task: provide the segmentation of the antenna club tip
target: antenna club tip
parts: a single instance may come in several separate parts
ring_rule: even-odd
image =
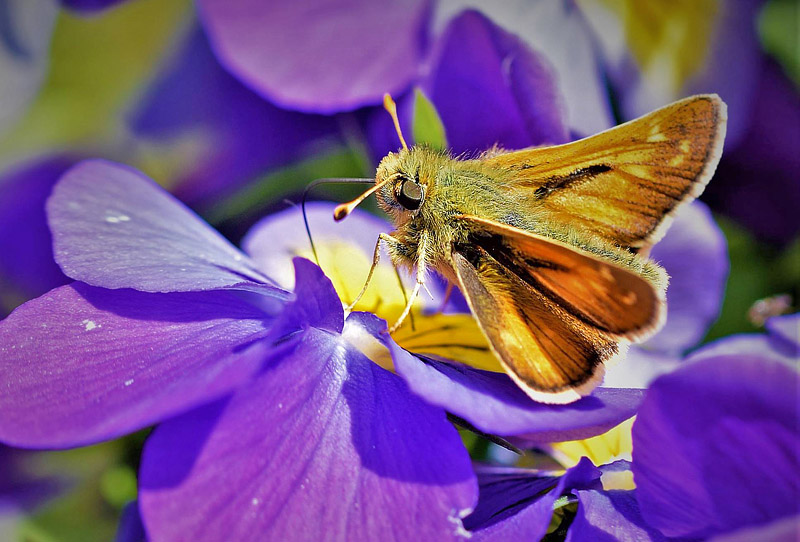
[[[334,220],[338,222],[342,220],[349,215],[350,211],[348,204],[342,204],[337,206],[334,210],[333,215]]]

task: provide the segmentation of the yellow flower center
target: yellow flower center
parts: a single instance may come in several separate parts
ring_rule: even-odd
[[[411,314],[392,337],[400,346],[412,352],[452,359],[479,368],[499,372],[503,370],[471,314],[444,314],[436,310],[443,300],[438,299],[428,304],[433,308],[424,309],[422,300],[418,298],[414,303]],[[344,240],[327,239],[317,243],[317,253],[321,268],[331,280],[344,306],[348,306],[362,289],[371,265],[371,255],[367,255],[361,248]],[[385,255],[376,268],[368,288],[353,310],[371,312],[387,321],[389,325],[393,324],[401,314],[406,302],[397,274]],[[392,369],[391,357],[387,349],[377,341],[367,341],[352,337],[347,337],[375,362],[388,369]],[[313,255],[309,249],[298,251],[297,255],[312,259]],[[403,275],[405,292],[410,292],[410,279]]]

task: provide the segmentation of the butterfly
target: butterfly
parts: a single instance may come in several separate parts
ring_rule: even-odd
[[[365,291],[384,244],[395,266],[412,268],[416,281],[405,309],[390,331],[399,328],[432,269],[460,288],[492,350],[510,377],[534,400],[552,403],[570,403],[589,393],[603,378],[605,364],[624,354],[628,344],[648,338],[658,330],[665,320],[667,275],[659,265],[647,257],[650,247],[663,236],[676,210],[700,195],[720,160],[726,128],[726,104],[715,94],[691,96],[595,135],[566,144],[506,152],[495,148],[474,159],[458,159],[443,151],[424,146],[407,146],[400,129],[394,102],[387,94],[383,103],[392,116],[402,149],[388,154],[378,165],[373,186],[353,201],[336,207],[334,218],[340,221],[373,192],[396,229],[379,237]]]

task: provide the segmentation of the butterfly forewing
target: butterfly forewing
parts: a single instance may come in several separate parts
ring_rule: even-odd
[[[725,133],[726,105],[715,95],[701,95],[679,101],[640,118],[588,138],[564,145],[531,149],[501,154],[487,159],[486,164],[499,168],[507,179],[503,185],[530,206],[538,209],[548,221],[584,229],[616,245],[636,248],[651,245],[663,234],[662,221],[681,203],[698,196],[712,175],[720,158]]]

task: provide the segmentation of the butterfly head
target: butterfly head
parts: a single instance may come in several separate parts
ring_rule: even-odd
[[[380,207],[394,218],[403,222],[414,216],[423,206],[429,185],[424,174],[421,178],[425,155],[431,151],[418,147],[408,148],[399,125],[395,103],[387,93],[384,98],[384,105],[392,118],[402,146],[398,152],[389,153],[378,166],[374,185],[360,196],[351,202],[338,206],[334,212],[334,217],[337,221],[345,218],[361,201],[375,192]]]
[[[428,184],[425,177],[420,175],[421,171],[418,158],[421,149],[415,147],[408,150],[404,149],[397,153],[391,153],[382,160],[377,170],[376,177],[376,186],[380,186],[376,194],[379,205],[384,211],[398,218],[412,216],[418,212],[424,204],[428,190]]]

